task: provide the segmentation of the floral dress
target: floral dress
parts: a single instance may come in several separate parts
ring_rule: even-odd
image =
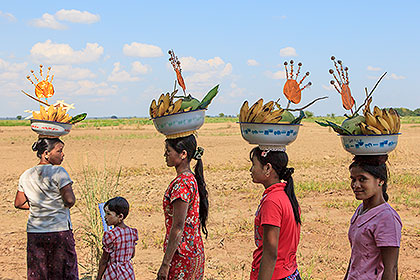
[[[200,204],[197,181],[191,172],[186,172],[177,176],[170,184],[164,195],[163,202],[163,206],[165,218],[166,234],[164,244],[164,251],[166,251],[169,235],[173,221],[173,203],[176,199],[180,199],[188,204],[187,214],[181,241],[170,264],[169,279],[196,280],[203,279],[204,271],[204,247],[200,231],[199,208],[199,202]]]
[[[106,269],[102,278],[104,280],[134,280],[135,276],[133,266],[131,262],[138,237],[137,229],[128,227],[124,228],[118,227],[104,233],[103,240],[103,250],[110,254]]]

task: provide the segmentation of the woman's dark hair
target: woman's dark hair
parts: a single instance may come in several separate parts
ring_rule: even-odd
[[[64,142],[62,141],[58,138],[40,138],[35,142],[34,142],[32,146],[32,150],[37,152],[37,157],[40,158],[45,151],[51,152],[49,151],[53,150],[57,143],[60,143],[64,145]]]
[[[382,185],[382,192],[384,200],[388,201],[389,197],[387,193],[387,187],[388,177],[389,171],[387,167],[386,162],[388,158],[388,155],[357,155],[353,158],[353,162],[350,164],[349,169],[354,167],[358,167],[370,174],[376,178],[385,181]]]
[[[128,216],[129,210],[129,204],[127,200],[125,198],[121,197],[116,197],[107,201],[104,205],[104,207],[108,207],[109,210],[114,212],[118,215],[122,214],[124,219]]]
[[[194,168],[194,175],[197,182],[200,200],[199,209],[199,217],[201,225],[202,231],[207,239],[208,232],[206,226],[208,215],[209,206],[208,197],[208,193],[206,189],[206,184],[204,178],[203,167],[203,163],[200,157],[196,157],[197,162]],[[171,147],[178,153],[182,153],[184,149],[187,153],[187,157],[188,161],[192,160],[196,153],[197,147],[197,143],[196,139],[194,135],[189,136],[176,138],[174,139],[165,139],[166,143]]]
[[[250,155],[250,161],[254,156],[263,165],[270,163],[274,170],[277,174],[280,180],[286,181],[285,191],[289,199],[292,206],[293,211],[295,220],[297,224],[301,224],[301,220],[299,210],[299,204],[296,197],[294,190],[294,184],[292,176],[294,169],[292,168],[287,168],[288,160],[288,156],[286,152],[278,151],[263,151],[258,147],[256,147],[251,150]]]

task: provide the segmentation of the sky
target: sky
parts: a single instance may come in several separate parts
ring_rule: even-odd
[[[357,105],[364,102],[366,86],[370,91],[383,72],[387,74],[374,93],[372,104],[381,107],[405,107],[413,110],[420,107],[420,35],[420,1],[217,1],[27,1],[0,1],[0,33],[2,37],[0,50],[0,117],[28,116],[23,110],[39,110],[39,104],[22,94],[21,89],[34,95],[34,87],[26,78],[32,69],[39,77],[39,65],[50,66],[56,95],[48,99],[49,104],[61,99],[75,107],[71,114],[87,112],[90,117],[118,116],[123,117],[148,117],[149,104],[161,94],[172,91],[176,77],[169,61],[168,50],[173,49],[179,59],[188,94],[200,99],[215,85],[220,84],[219,93],[207,110],[207,115],[237,115],[244,100],[253,103],[262,97],[266,101],[279,99],[283,108],[287,103],[282,89],[285,83],[284,62],[292,60],[303,63],[301,73],[311,72],[305,81],[312,81],[312,86],[302,91],[302,101],[290,108],[300,108],[318,97],[329,96],[306,109],[318,115],[336,114],[341,115],[348,112],[342,107],[340,94],[330,85],[331,76],[327,71],[335,66],[330,59],[333,54],[349,68],[349,85]]]

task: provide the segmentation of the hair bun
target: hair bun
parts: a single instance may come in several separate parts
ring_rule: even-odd
[[[356,155],[353,159],[354,162],[370,165],[375,166],[377,166],[385,164],[388,159],[388,155]]]
[[[33,143],[32,148],[33,151],[38,151],[39,147],[38,149],[38,145],[39,141],[37,141]]]

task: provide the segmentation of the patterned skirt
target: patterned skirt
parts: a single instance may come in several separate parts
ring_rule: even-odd
[[[198,255],[194,257],[190,257],[184,256],[176,252],[171,262],[169,271],[168,280],[202,280],[204,275],[204,270],[205,256],[202,250]]]
[[[77,258],[75,248],[75,243],[72,230],[48,233],[27,233],[27,274],[28,280],[46,280],[53,279],[74,280],[79,279],[78,274]]]

